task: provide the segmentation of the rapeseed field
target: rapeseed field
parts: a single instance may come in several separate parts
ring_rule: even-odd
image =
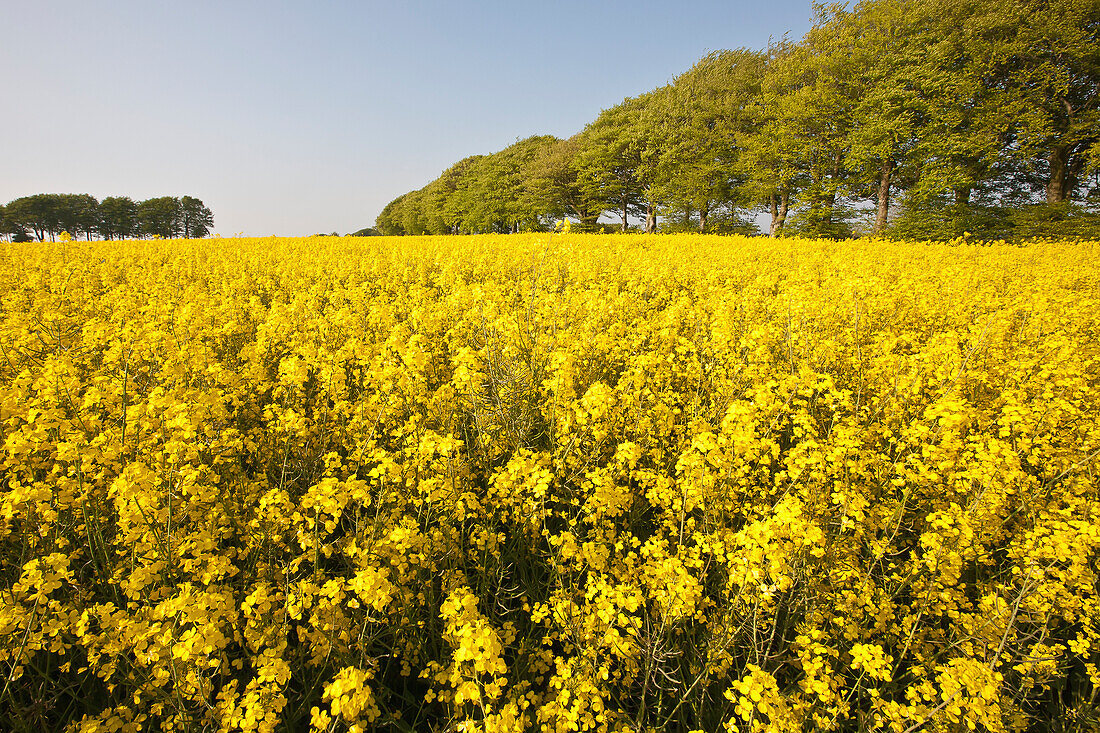
[[[510,236],[31,243],[6,245],[0,261],[0,728],[32,731],[731,731],[1087,730],[1100,724],[1100,482],[1100,243],[967,244],[539,234]]]

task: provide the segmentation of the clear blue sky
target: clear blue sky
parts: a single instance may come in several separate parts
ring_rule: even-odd
[[[0,0],[0,87],[4,92],[0,123],[0,204],[22,195],[47,192],[130,196],[195,195],[213,209],[217,233],[299,235],[336,231],[342,234],[370,225],[383,206],[399,194],[424,185],[452,163],[470,154],[493,152],[531,134],[571,135],[618,101],[666,83],[709,51],[737,47],[764,48],[770,37],[799,39],[810,26],[810,0],[664,2],[577,0],[538,2],[405,2],[151,1],[108,2]]]

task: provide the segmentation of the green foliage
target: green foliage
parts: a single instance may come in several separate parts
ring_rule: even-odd
[[[110,239],[159,236],[165,238],[182,236],[192,238],[207,237],[213,224],[212,212],[201,200],[190,196],[156,198],[136,203],[129,197],[107,197],[101,203],[89,194],[37,194],[16,199],[3,208],[4,216],[0,217],[0,235],[8,235],[22,242],[29,229],[37,240],[55,239],[62,232],[91,239],[95,236]]]
[[[607,108],[581,132],[569,138],[532,137],[495,154],[466,158],[422,189],[396,198],[378,217],[377,228],[390,234],[502,232],[545,229],[568,216],[584,231],[595,231],[601,214],[617,218],[621,232],[643,216],[647,232],[655,230],[657,211],[665,217],[661,230],[735,231],[763,211],[771,213],[770,235],[778,236],[787,228],[803,235],[838,238],[862,231],[953,238],[963,231],[1015,238],[1048,224],[1059,232],[1089,231],[1088,216],[1036,204],[1084,204],[1100,192],[1100,5],[1093,0],[1008,0],[994,5],[973,0],[865,0],[854,5],[814,3],[814,25],[798,43],[785,39],[762,52],[744,49],[712,52],[664,86]],[[894,200],[906,201],[904,219],[889,227]],[[867,227],[853,227],[856,212],[872,212]]]
[[[183,196],[179,201],[179,225],[182,235],[187,238],[201,238],[209,235],[209,230],[213,225],[213,215],[209,208],[205,206],[201,200],[188,196]]]
[[[107,197],[100,203],[99,210],[100,219],[99,232],[106,239],[123,239],[135,236],[138,232],[137,217],[137,204],[129,197]]]

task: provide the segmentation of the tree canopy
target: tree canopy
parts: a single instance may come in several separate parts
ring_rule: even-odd
[[[213,213],[200,199],[189,196],[178,197],[164,196],[137,202],[126,196],[111,196],[99,201],[89,194],[37,194],[18,198],[0,208],[0,236],[19,242],[32,237],[38,240],[55,239],[62,231],[76,237],[111,239],[162,237],[199,238],[209,236],[213,221]]]
[[[740,49],[710,53],[669,84],[607,108],[583,130],[566,140],[535,135],[492,154],[471,156],[448,168],[435,180],[390,202],[378,217],[376,228],[387,234],[430,234],[547,230],[568,217],[583,230],[596,230],[601,215],[615,219],[621,232],[640,222],[645,231],[664,230],[742,231],[761,215],[770,216],[769,235],[792,231],[818,236],[842,237],[857,232],[949,239],[968,232],[991,237],[1032,236],[1054,221],[1071,237],[1075,226],[1094,227],[1100,203],[1100,6],[1093,0],[1012,0],[992,5],[974,0],[865,0],[854,5],[816,3],[813,27],[798,41],[783,40],[762,50]]]

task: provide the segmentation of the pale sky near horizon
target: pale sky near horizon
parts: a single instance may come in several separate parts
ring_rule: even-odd
[[[142,1],[0,0],[0,79],[5,101],[0,117],[0,204],[33,193],[90,193],[98,198],[127,194],[136,200],[161,195],[196,195],[212,209],[218,234],[293,236],[335,231],[342,234],[372,225],[381,207],[400,194],[424,185],[461,157],[492,152],[535,133],[566,137],[582,129],[605,108],[666,83],[711,50],[766,47],[770,38],[800,38],[810,26],[810,0],[645,2],[564,0],[559,2],[324,2],[199,1],[167,3]]]

